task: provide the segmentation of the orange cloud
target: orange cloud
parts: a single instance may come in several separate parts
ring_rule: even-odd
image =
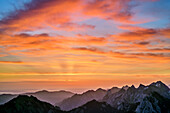
[[[0,61],[0,63],[4,63],[15,64],[24,64],[24,62],[20,61]]]
[[[160,29],[160,34],[167,38],[170,38],[170,28],[163,28],[165,29]]]
[[[63,1],[57,0],[46,1],[48,0],[40,1],[35,1],[35,0],[30,3],[26,4],[25,5],[25,9],[17,11],[15,15],[15,13],[11,14],[11,16],[10,18],[6,18],[2,21],[0,23],[1,26],[0,29],[17,31],[32,30],[38,29],[46,27],[46,22],[47,24],[56,25],[60,25],[70,22],[70,15],[76,11],[78,11],[81,3],[80,0],[67,0]],[[69,6],[69,10],[67,9]],[[75,26],[75,24],[72,25]],[[39,7],[36,7],[37,6]]]
[[[134,31],[131,31],[118,34],[114,35],[111,36],[114,37],[115,40],[124,40],[128,41],[139,40],[146,40],[155,38],[160,36],[164,36],[165,38],[169,38],[169,30],[170,32],[169,28],[164,28],[166,29],[138,29]]]
[[[138,23],[133,21],[132,20],[134,13],[131,9],[137,5],[131,5],[132,0],[93,0],[89,1],[81,0],[51,0],[47,0],[39,1],[33,0],[33,1],[24,5],[24,9],[18,10],[16,12],[12,12],[9,17],[7,17],[0,21],[0,29],[9,33],[12,31],[18,31],[16,32],[26,31],[30,31],[39,29],[43,29],[49,27],[59,30],[73,31],[74,30],[94,29],[95,26],[92,25],[80,24],[73,22],[78,17],[81,15],[81,17],[89,19],[89,18],[98,17],[107,20],[114,20],[125,23],[131,23],[133,24]]]
[[[154,50],[149,49],[145,48],[141,49],[143,50],[139,52],[138,49],[130,51],[122,52],[121,52],[120,48],[119,51],[108,51],[108,48],[106,51],[99,48],[91,47],[78,47],[73,49],[75,49],[75,50],[87,52],[85,53],[90,54],[102,55],[107,57],[111,57],[121,59],[132,60],[137,61],[142,60],[142,62],[148,62],[149,59],[151,62],[155,60],[156,59],[162,62],[169,62],[170,60],[169,61],[170,54],[167,52],[162,51],[159,53],[155,53]],[[133,46],[129,48],[134,48],[134,46]],[[127,49],[126,46],[125,48]]]
[[[17,61],[0,61],[0,64],[12,64],[25,65],[40,65],[37,63],[29,62]]]
[[[118,35],[113,35],[113,37],[117,40],[129,40],[127,41],[134,40],[144,40],[153,38],[153,36],[157,34],[157,31],[153,29],[143,29],[145,30],[140,30],[128,32],[122,33]]]
[[[95,0],[93,1],[88,2],[85,6],[84,13],[85,14],[89,16],[93,16],[106,19],[107,20],[116,20],[122,22],[129,22],[131,23],[130,19],[132,18],[133,13],[131,12],[131,8],[134,7],[128,4],[132,1],[130,0],[121,0],[117,1],[109,0],[105,1],[99,0]]]
[[[117,27],[120,29],[133,31],[140,30],[144,30],[144,28],[136,26],[128,25],[121,25]]]
[[[77,45],[103,45],[107,43],[107,41],[105,37],[97,37],[86,35],[78,35],[74,37],[55,36],[52,37],[47,34],[29,35],[30,34],[21,33],[23,34],[13,35],[15,36],[3,35],[1,42],[0,43],[0,44],[5,47],[5,49],[9,51],[14,50],[26,50],[26,49],[38,51],[39,50],[57,50],[68,49],[72,47],[70,46]],[[21,43],[18,43],[19,42]]]
[[[96,27],[93,25],[82,24],[80,25],[81,24],[71,23],[65,23],[61,24],[58,26],[48,24],[49,26],[57,30],[71,31],[83,31],[87,29],[93,29]]]

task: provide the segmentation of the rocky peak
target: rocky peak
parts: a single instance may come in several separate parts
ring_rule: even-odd
[[[133,85],[126,90],[129,91],[132,92],[130,91],[135,91],[136,89],[134,85]]]
[[[142,84],[140,84],[138,88],[138,89],[142,89],[146,87]]]
[[[107,91],[101,88],[99,88],[95,91],[99,92],[102,91]]]
[[[136,89],[134,85],[133,85],[129,88]]]
[[[152,87],[152,89],[156,89],[164,92],[169,91],[170,91],[169,87],[165,85],[165,84],[160,81],[155,82],[151,83],[148,87],[151,89]]]
[[[123,86],[122,89],[126,90],[130,87],[127,85],[125,86]]]

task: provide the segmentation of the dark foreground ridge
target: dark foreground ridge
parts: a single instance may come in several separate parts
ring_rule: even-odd
[[[0,105],[0,113],[170,113],[170,90],[165,84],[160,81],[151,84],[147,86],[142,85],[142,84],[137,88],[136,89],[133,85],[130,87],[126,86],[119,89],[118,89],[114,87],[110,89],[105,92],[106,93],[104,97],[102,95],[97,101],[95,100],[91,100],[82,105],[81,104],[77,107],[76,107],[69,111],[61,110],[60,107],[54,106],[46,102],[41,101],[36,98],[36,97],[32,96],[20,95],[14,98],[8,102],[2,105]],[[67,104],[67,101],[64,101],[66,104],[72,106],[71,102],[74,104],[80,100],[86,100],[93,97],[96,98],[96,95],[94,96],[95,91],[89,91],[81,95],[77,95],[79,96],[79,98],[75,98],[76,94],[71,97],[69,97],[69,104]],[[102,91],[96,90],[98,95]]]
[[[71,113],[123,113],[125,112],[116,109],[112,107],[108,104],[104,102],[99,102],[95,100],[93,100],[80,107],[74,109],[68,112]]]
[[[31,96],[30,97],[25,95],[19,95],[18,97],[13,99],[7,103],[3,105],[0,106],[0,109],[1,113],[65,113],[62,111],[57,107],[55,107],[48,103],[44,102],[43,102],[39,100],[35,97]]]

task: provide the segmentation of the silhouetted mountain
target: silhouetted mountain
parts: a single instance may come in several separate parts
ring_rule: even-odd
[[[63,112],[62,111],[57,108],[59,107],[55,107],[48,103],[40,101],[35,97],[31,96],[30,97],[25,95],[19,95],[19,96],[13,99],[5,104],[0,106],[0,112],[3,113],[65,113]]]
[[[170,99],[170,90],[166,85],[159,81],[151,84],[147,86],[142,85],[142,84],[137,88],[136,89],[133,85],[126,90],[123,88],[119,91],[109,96],[103,98],[103,101],[107,102],[109,104],[113,107],[119,109],[117,110],[122,110],[128,112],[128,111],[140,113],[151,113],[159,110],[157,110],[156,105],[160,110],[163,109],[159,104],[155,104],[155,102],[159,103],[160,100],[152,95],[154,92],[154,94],[156,93],[162,98],[167,98],[162,100],[161,101]],[[140,109],[142,108],[146,108],[145,109],[145,112],[142,112],[144,109]],[[150,101],[150,99],[151,98],[155,101]],[[162,102],[162,104],[168,103],[166,102]],[[145,106],[145,107],[141,107],[141,106]],[[170,102],[169,100],[168,102]]]
[[[74,93],[67,91],[62,90],[64,91],[56,91],[50,92],[45,90],[41,90],[43,91],[39,91],[34,93],[25,93],[25,95],[31,95],[37,97],[39,100],[47,102],[53,105],[58,105],[58,103],[63,101],[65,99],[70,97],[74,95]]]
[[[0,96],[0,105],[3,104],[4,104],[14,98],[18,96],[17,95],[9,94],[3,94],[1,95]]]
[[[67,91],[61,90],[63,91],[54,91],[50,92],[50,91],[49,91],[44,90],[35,92],[29,93],[25,93],[20,95],[26,95],[30,96],[31,95],[38,98],[39,100],[47,102],[53,105],[59,105],[57,104],[63,101],[63,100],[70,97],[74,95],[74,93]],[[18,95],[7,94],[3,94],[1,95],[0,96],[0,105],[5,103],[18,96]]]
[[[59,104],[57,105],[63,110],[68,111],[77,107],[81,106],[86,103],[90,101],[95,99],[96,100],[100,100],[105,96],[107,91],[100,88],[100,89],[95,90],[97,91],[91,90],[90,90],[82,94],[76,94],[71,97],[64,100]]]
[[[117,110],[112,107],[108,104],[104,102],[99,102],[95,100],[93,100],[80,107],[74,109],[68,112],[71,113],[124,113],[122,112]]]

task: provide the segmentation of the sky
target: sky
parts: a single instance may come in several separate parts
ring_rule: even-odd
[[[169,85],[170,83],[170,0],[0,0],[0,93],[7,92],[17,92],[34,91],[43,89],[50,90],[68,90],[76,92],[81,92],[90,89],[95,89],[100,87],[106,89],[115,86],[131,85],[133,84],[137,87],[141,83],[146,85],[154,81],[160,80]]]

